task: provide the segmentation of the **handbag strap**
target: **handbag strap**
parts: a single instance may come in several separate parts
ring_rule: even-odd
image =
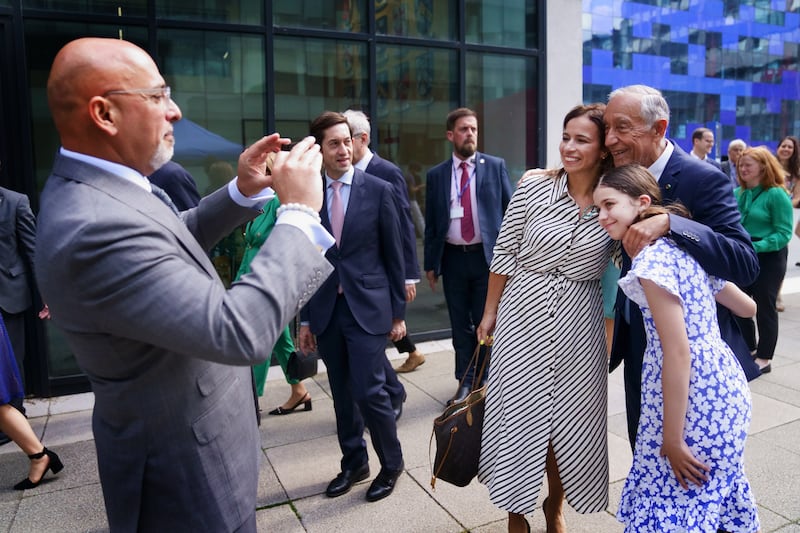
[[[435,491],[435,482],[445,463],[447,457],[452,446],[453,440],[453,436],[457,431],[457,426],[453,426],[451,430],[447,446],[440,462],[439,467],[435,472],[433,469],[433,463],[431,459],[431,450],[435,432],[435,428],[432,432],[429,442],[429,463],[432,474],[431,479],[431,489]]]
[[[481,347],[486,345],[478,343],[466,368],[472,367],[474,368],[473,375],[473,379],[470,391],[475,390],[482,380],[488,362],[490,358],[490,354],[488,350],[488,346],[486,346],[486,353],[482,364],[478,372],[478,361]],[[468,373],[466,371],[459,382],[459,389],[464,385],[464,381]]]

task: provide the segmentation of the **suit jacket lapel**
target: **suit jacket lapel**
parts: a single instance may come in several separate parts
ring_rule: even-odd
[[[52,173],[66,179],[83,183],[90,187],[94,188],[135,210],[162,226],[175,235],[181,243],[183,247],[207,273],[216,276],[216,272],[208,257],[183,222],[177,217],[157,198],[149,192],[125,179],[107,172],[97,167],[57,155]]]

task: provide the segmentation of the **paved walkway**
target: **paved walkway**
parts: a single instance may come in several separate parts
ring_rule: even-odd
[[[321,373],[307,385],[313,398],[313,410],[281,417],[265,416],[261,429],[264,457],[261,463],[257,513],[259,532],[345,532],[395,531],[400,532],[505,532],[505,514],[490,505],[485,488],[476,482],[462,489],[438,481],[436,491],[431,491],[428,446],[432,422],[456,387],[452,377],[453,353],[448,340],[420,344],[428,361],[414,373],[401,375],[409,395],[398,429],[404,452],[406,469],[392,497],[373,504],[363,500],[369,480],[359,484],[347,495],[331,500],[324,495],[325,486],[338,473],[339,455],[332,404],[326,373]],[[31,424],[46,444],[58,452],[67,466],[61,474],[34,490],[19,492],[10,489],[27,471],[27,460],[12,443],[0,448],[0,532],[78,532],[107,530],[90,424],[93,396],[89,393],[50,399],[35,399],[27,402]],[[772,373],[751,382],[753,413],[746,453],[746,469],[759,504],[763,532],[800,533],[800,349],[800,270],[790,258],[790,276],[784,289],[786,312],[781,314],[781,334]],[[566,518],[569,532],[603,533],[623,531],[613,516],[632,457],[626,438],[622,371],[609,375],[610,506],[605,512],[582,516],[568,510]],[[261,402],[265,412],[284,401],[289,391],[278,372],[273,372]],[[533,532],[544,532],[543,513],[529,515]],[[369,461],[374,476],[380,468],[373,453]]]

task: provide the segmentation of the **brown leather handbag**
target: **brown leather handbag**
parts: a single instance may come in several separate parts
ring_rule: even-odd
[[[477,474],[478,470],[486,390],[486,385],[480,386],[489,358],[488,347],[482,347],[488,351],[479,372],[477,368],[480,350],[482,346],[478,344],[470,362],[475,369],[471,392],[465,399],[447,406],[443,413],[434,420],[433,429],[429,443],[429,458],[434,437],[436,441],[436,452],[432,467],[431,486],[434,490],[437,478],[460,487],[467,486]],[[458,388],[463,384],[463,376]]]

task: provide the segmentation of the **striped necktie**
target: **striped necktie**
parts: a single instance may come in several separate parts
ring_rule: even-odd
[[[151,183],[151,192],[155,196],[172,210],[175,215],[179,217],[180,215],[179,211],[167,193],[162,189],[155,184]]]

